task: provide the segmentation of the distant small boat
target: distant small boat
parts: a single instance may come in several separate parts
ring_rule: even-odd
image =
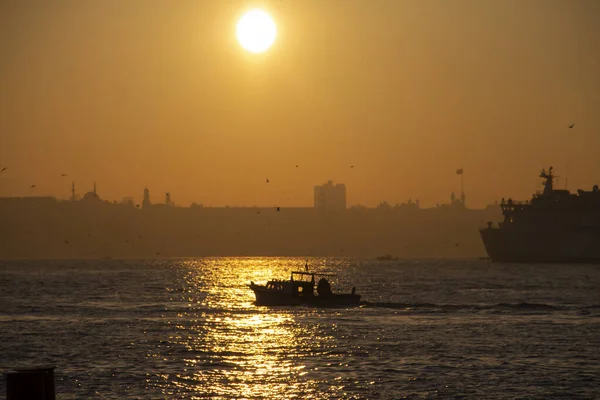
[[[305,271],[295,271],[291,273],[290,280],[270,280],[264,285],[260,285],[253,282],[249,284],[250,289],[255,293],[256,299],[255,305],[276,306],[305,305],[317,307],[346,307],[359,306],[361,296],[355,293],[355,288],[353,288],[351,293],[340,294],[332,292],[331,286],[326,277],[333,275],[328,274],[316,274],[316,273]],[[316,295],[315,292],[315,276],[321,276],[316,286]]]
[[[388,254],[384,255],[376,257],[377,260],[382,261],[394,261],[398,260],[398,257],[390,255],[391,254]]]

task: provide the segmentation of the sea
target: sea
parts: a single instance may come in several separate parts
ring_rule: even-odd
[[[600,399],[600,265],[569,265],[496,264],[483,260],[460,260],[440,259],[383,261],[348,258],[201,258],[193,259],[0,261],[0,370],[4,373],[16,368],[55,366],[56,399],[529,399]],[[249,282],[264,282],[273,278],[288,279],[292,270],[303,270],[306,262],[315,272],[336,274],[329,278],[335,292],[350,292],[354,286],[362,301],[360,308],[256,307]],[[6,382],[3,376],[0,382],[0,398],[6,398]]]

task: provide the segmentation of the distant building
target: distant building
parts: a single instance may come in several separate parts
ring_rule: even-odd
[[[377,207],[378,210],[383,211],[388,211],[392,209],[392,208],[388,202],[387,201],[383,201],[385,202],[380,203]]]
[[[119,204],[121,205],[134,206],[134,202],[132,197],[124,197],[120,202]]]
[[[338,184],[334,185],[330,179],[328,182],[320,186],[314,186],[314,207],[318,209],[333,209],[342,210],[346,209],[346,186],[343,184]]]
[[[396,205],[395,208],[399,209],[414,210],[418,210],[420,207],[420,203],[418,197],[414,203],[411,198],[409,198],[408,202],[401,203]]]
[[[94,181],[93,187],[93,191],[88,192],[83,196],[82,201],[83,202],[89,204],[94,204],[101,201],[97,193],[96,184]]]
[[[172,204],[171,197],[169,192],[167,192],[165,196],[165,203],[166,205],[171,206]]]
[[[444,208],[449,209],[447,208],[458,209],[466,209],[465,200],[467,199],[463,191],[460,198],[460,199],[456,197],[455,193],[453,191],[450,196],[450,203],[448,204],[437,205],[436,207]]]
[[[142,203],[142,208],[150,208],[151,206],[149,191],[147,187],[144,190],[143,202]]]

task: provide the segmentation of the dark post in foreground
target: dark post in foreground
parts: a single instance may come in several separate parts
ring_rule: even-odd
[[[54,375],[54,367],[42,367],[44,368],[17,369],[6,373],[7,391],[7,400],[55,400]]]

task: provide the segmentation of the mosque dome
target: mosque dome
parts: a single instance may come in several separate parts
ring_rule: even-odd
[[[82,201],[88,201],[86,202],[93,201],[98,201],[99,199],[98,195],[94,192],[90,191],[91,192],[88,192],[83,196]]]
[[[95,201],[99,201],[100,199],[98,195],[97,194],[96,188],[96,184],[94,181],[94,184],[93,191],[88,192],[83,196],[82,201],[88,202]]]

